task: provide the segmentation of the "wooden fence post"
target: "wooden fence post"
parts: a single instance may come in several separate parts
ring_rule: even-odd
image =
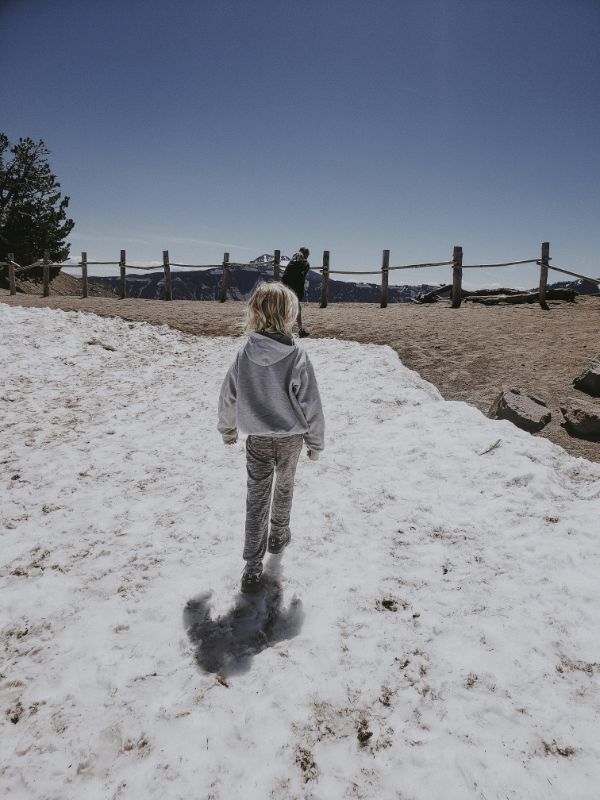
[[[14,253],[8,253],[8,263],[9,287],[10,295],[16,295],[15,273],[14,258]]]
[[[383,250],[382,263],[381,292],[381,297],[380,308],[386,308],[388,303],[388,289],[389,267],[389,260],[390,250]]]
[[[81,255],[82,277],[82,297],[87,299],[88,295],[88,273],[87,256],[87,252],[82,252]]]
[[[120,254],[120,260],[119,264],[120,268],[120,299],[125,299],[126,297],[126,251],[121,249]]]
[[[280,269],[281,251],[277,249],[274,252],[274,281],[279,283],[280,279]]]
[[[220,297],[220,302],[222,303],[226,302],[227,297],[227,293],[229,285],[229,253],[225,252],[222,265],[223,269],[222,283]]]
[[[169,251],[163,251],[164,282],[165,292],[165,301],[172,301],[172,286],[170,265],[169,258]]]
[[[326,308],[328,304],[328,293],[329,273],[330,251],[326,250],[323,253],[322,287],[320,308]]]
[[[546,297],[548,276],[549,250],[549,242],[543,242],[541,246],[541,261],[540,272],[539,295],[539,301],[540,305],[543,310],[549,310],[549,307],[546,301]]]
[[[452,308],[458,308],[461,306],[462,276],[463,251],[461,246],[454,246],[453,253],[453,273],[452,296]]]
[[[49,266],[50,260],[48,251],[44,251],[43,268],[43,297],[49,297]]]

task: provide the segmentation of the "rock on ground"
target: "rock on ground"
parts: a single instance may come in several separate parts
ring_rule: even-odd
[[[492,405],[488,414],[491,418],[508,420],[517,426],[527,431],[534,432],[541,430],[551,419],[551,414],[544,401],[534,396],[526,394],[523,389],[510,389],[500,393]]]
[[[579,398],[571,397],[566,400],[561,406],[561,410],[566,421],[568,427],[579,435],[586,437],[596,437],[600,436],[600,403],[597,403]]]
[[[596,397],[600,397],[600,357],[597,357],[573,382],[574,388]]]

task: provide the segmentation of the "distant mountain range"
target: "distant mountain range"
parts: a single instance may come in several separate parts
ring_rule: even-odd
[[[219,298],[222,276],[222,267],[216,267],[203,270],[178,271],[174,267],[171,272],[173,299],[214,300]],[[273,271],[271,254],[263,254],[249,263],[253,266],[242,266],[230,262],[228,299],[247,301],[258,282],[272,280]],[[379,302],[381,290],[379,284],[336,280],[330,275],[328,296],[331,302],[361,302],[368,303]],[[160,271],[143,274],[127,274],[127,297],[161,300],[164,296],[164,272]],[[433,290],[437,285],[422,284],[417,286],[389,285],[389,303],[407,302],[421,293]],[[320,302],[322,277],[320,272],[309,270],[304,298],[310,302]],[[89,276],[89,282],[119,293],[119,276]],[[281,275],[290,259],[286,256],[281,256]]]
[[[222,276],[222,267],[216,267],[203,270],[179,271],[175,268],[171,270],[173,298],[191,300],[215,300],[219,298]],[[251,266],[241,266],[233,261],[230,265],[228,299],[246,301],[258,282],[273,280],[272,255],[264,254],[250,262]],[[379,302],[381,294],[380,284],[336,280],[330,275],[328,296],[331,302],[346,302],[372,303]],[[164,272],[160,271],[143,274],[127,274],[127,296],[146,299],[162,299],[164,295]],[[439,284],[401,285],[389,284],[389,303],[409,302],[417,295],[435,290]],[[309,302],[321,302],[321,273],[311,270],[308,275],[305,298]],[[557,288],[574,288],[578,294],[598,294],[598,286],[580,280],[551,284]],[[119,276],[89,276],[89,282],[118,293],[120,281]],[[281,262],[281,275],[290,259],[282,255]]]
[[[548,288],[559,289],[574,289],[577,295],[594,295],[600,293],[600,287],[596,284],[580,279],[575,280],[559,282],[548,284]]]

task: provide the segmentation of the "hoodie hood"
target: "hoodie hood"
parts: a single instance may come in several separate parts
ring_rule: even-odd
[[[256,333],[251,333],[247,342],[244,348],[245,355],[253,362],[261,366],[268,366],[276,363],[284,359],[294,353],[297,347],[293,344],[287,344],[274,338]]]

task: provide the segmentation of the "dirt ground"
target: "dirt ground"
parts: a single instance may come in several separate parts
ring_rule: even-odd
[[[466,401],[486,413],[501,388],[521,387],[545,400],[552,413],[552,420],[539,435],[550,439],[574,455],[600,462],[600,442],[591,442],[571,436],[561,424],[560,402],[569,396],[585,396],[573,389],[572,381],[600,351],[600,297],[579,297],[576,303],[551,303],[550,311],[542,311],[538,305],[486,307],[465,302],[460,309],[452,309],[446,302],[433,305],[394,304],[383,310],[373,304],[332,304],[326,310],[314,305],[303,306],[303,323],[313,336],[346,339],[390,345],[397,351],[403,363],[437,386],[446,399]],[[0,291],[0,300],[9,304],[83,311],[170,326],[185,332],[200,335],[238,335],[242,329],[245,305],[241,303],[174,301],[170,302],[134,299],[90,298],[55,296],[46,299],[30,295],[9,296]]]

